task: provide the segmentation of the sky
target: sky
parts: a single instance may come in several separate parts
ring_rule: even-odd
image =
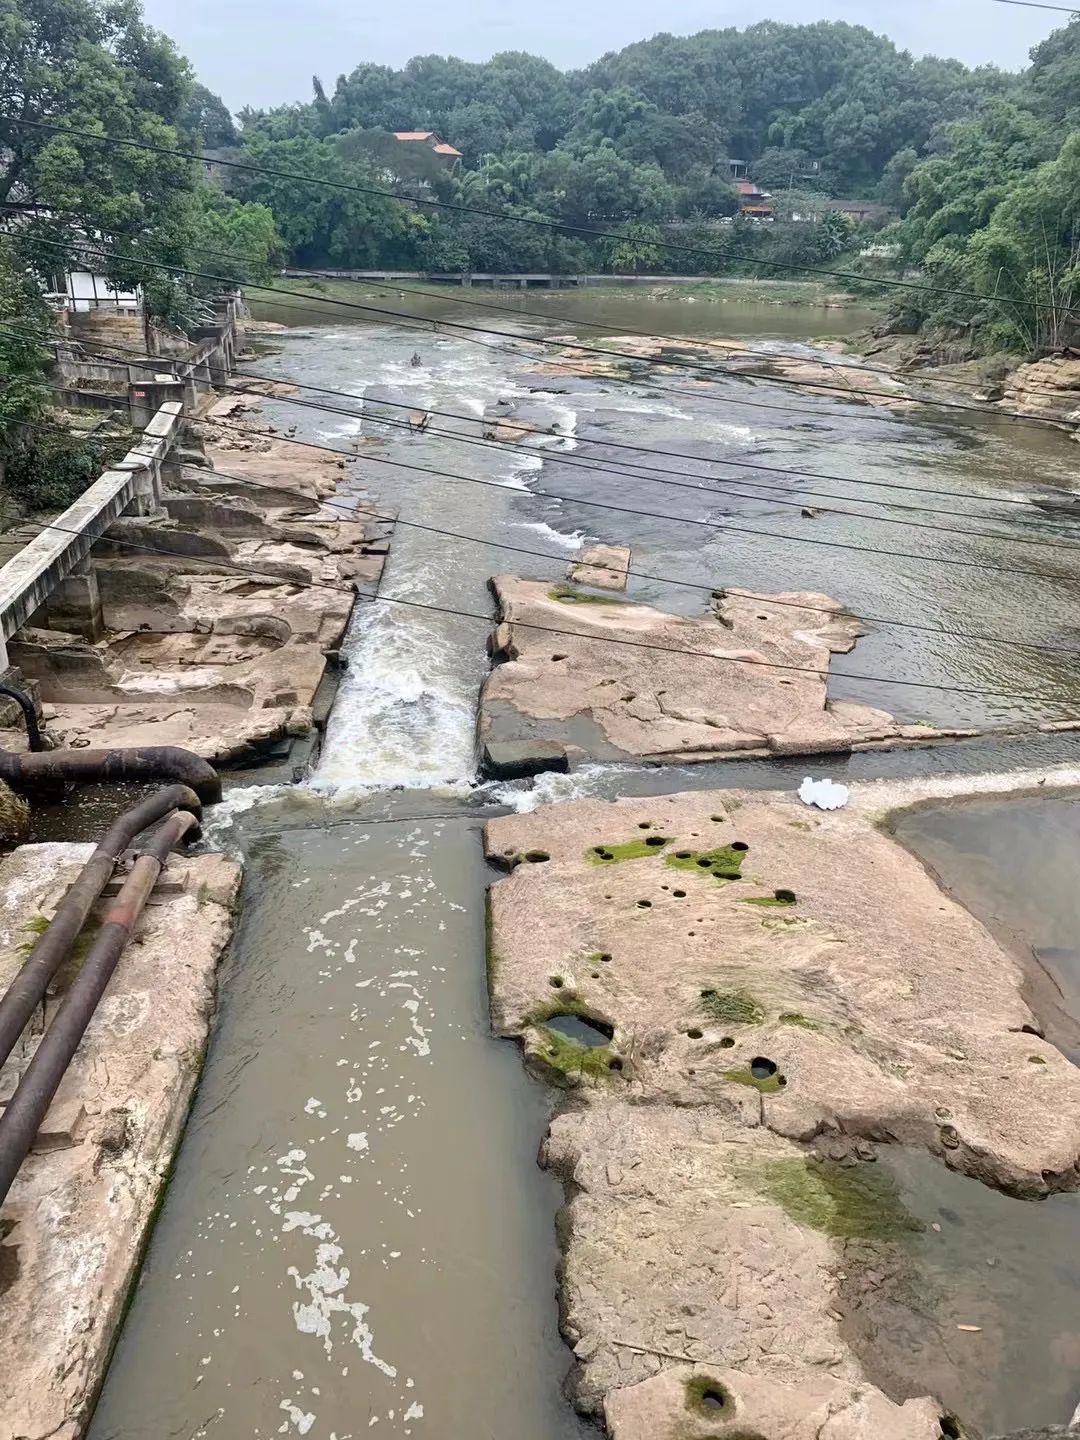
[[[989,63],[1016,70],[1026,63],[1028,50],[1069,17],[985,0],[889,0],[873,4],[842,0],[821,0],[812,8],[803,0],[740,0],[728,6],[715,0],[667,0],[662,7],[650,0],[544,0],[540,5],[502,0],[407,0],[399,5],[380,0],[222,0],[143,0],[148,21],[171,36],[193,64],[200,80],[235,110],[309,100],[313,74],[331,90],[338,75],[366,60],[398,67],[414,54],[453,54],[468,60],[483,60],[502,50],[522,50],[543,56],[562,68],[579,68],[605,53],[663,30],[686,35],[705,28],[741,27],[766,18],[798,24],[824,18],[863,24],[917,54],[953,56],[971,65]]]

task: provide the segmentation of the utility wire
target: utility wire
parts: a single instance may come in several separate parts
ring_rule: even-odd
[[[1029,507],[1031,502],[1024,498],[1004,497],[929,487],[902,485],[898,483],[852,478],[820,472],[770,465],[727,457],[703,457],[657,447],[643,446],[613,440],[607,437],[595,438],[575,434],[564,438],[572,438],[579,443],[713,466],[722,465],[764,473],[890,490],[896,490],[999,505],[1008,504]],[[304,383],[289,377],[274,376],[248,369],[242,375],[247,378],[288,385],[297,390],[342,398],[361,405],[372,404],[414,412],[421,407],[428,414],[472,424],[481,423],[476,416],[436,409],[425,403],[421,406],[376,397],[372,400],[348,391]],[[985,518],[971,512],[919,505],[909,505],[895,501],[880,501],[807,490],[806,495],[841,500],[847,503],[874,504],[888,508],[967,518]],[[135,357],[145,364],[173,365],[177,363],[173,357],[153,356],[124,346],[110,350],[90,347],[90,353],[100,358],[113,354]],[[528,434],[544,433],[500,415],[496,419],[501,426]],[[21,330],[6,321],[0,321],[0,328],[33,339],[45,339],[37,332]],[[1010,523],[1042,528],[1052,522],[1041,519],[1020,519]],[[49,336],[46,343],[55,344],[67,343]],[[629,461],[637,469],[658,469]],[[289,400],[288,396],[267,396],[268,399]],[[660,467],[658,472],[665,475],[672,473]],[[765,481],[756,481],[758,485],[768,488]]]
[[[561,566],[572,564],[584,568],[611,569],[605,562],[590,562],[450,530],[364,509],[362,517],[486,547],[556,562]],[[954,638],[1069,655],[1080,655],[1080,649],[1018,639],[949,629],[896,618],[857,613],[845,607],[843,613],[864,623],[907,629]],[[278,495],[292,498],[357,517],[357,506],[314,497],[302,491],[213,468],[209,469],[182,461],[179,468],[200,476],[208,475]],[[715,595],[720,586],[660,575],[630,568],[625,573],[635,578]],[[769,604],[814,611],[825,614],[836,614],[834,607],[815,606],[806,602],[785,600],[774,595],[754,592],[740,586],[729,587],[745,598]],[[23,421],[19,428],[38,432],[69,433],[63,427],[38,425]],[[468,482],[505,489],[500,483],[473,478]],[[450,479],[459,478],[442,472],[429,472]],[[263,432],[246,430],[245,433],[263,436]],[[213,420],[196,423],[222,423]]]
[[[845,607],[838,613],[834,607],[819,606],[752,591],[740,586],[724,587],[642,571],[630,566],[625,572],[629,577],[718,596],[721,590],[747,600],[831,615],[844,614],[863,623],[913,630],[947,637],[1080,657],[1080,649],[950,629],[891,617],[873,616],[855,612]],[[570,555],[564,556],[404,519],[366,511],[358,512],[356,506],[323,498],[317,502],[321,507],[364,518],[378,520],[440,537],[555,562],[561,567],[569,565],[586,569],[610,570],[613,566],[603,561],[587,561]],[[313,499],[305,493],[214,468],[209,473],[215,477],[309,502]],[[206,473],[201,467],[185,462],[179,467],[197,474]]]
[[[923,625],[916,621],[904,621],[895,616],[863,615],[845,608],[843,613],[868,625],[881,625],[955,638],[1025,649],[1035,649],[1063,655],[1080,655],[1080,650],[1038,641],[1024,641],[1003,635],[987,635],[969,631],[954,631],[939,625]],[[571,556],[560,556],[547,550],[537,550],[471,535],[394,516],[384,516],[372,510],[364,510],[361,516],[396,526],[417,530],[454,540],[462,540],[494,550],[503,550],[515,554],[527,554],[541,560],[553,560],[563,566],[574,564],[590,569],[607,570],[606,564],[575,559]],[[215,468],[208,470],[201,466],[182,461],[179,468],[201,476],[209,474],[221,480],[234,481],[241,485],[289,497],[355,517],[357,513],[356,505],[330,500],[319,500],[306,492],[275,484],[270,481],[259,481],[249,475],[237,475]],[[743,598],[830,615],[837,613],[832,606],[810,605],[803,600],[785,600],[738,586],[733,587]],[[681,589],[696,590],[714,595],[718,586],[664,575],[653,575],[646,570],[636,570],[631,568],[625,571],[636,579],[651,580],[659,585],[671,585]],[[500,482],[471,477],[457,477],[444,471],[427,472],[447,480],[461,481],[501,490],[505,488]],[[24,421],[19,428],[37,432],[68,433],[60,426],[35,425]],[[311,445],[311,449],[327,449],[329,446]],[[262,435],[262,431],[247,431],[248,435]],[[342,451],[331,451],[333,455],[347,454]],[[356,455],[350,455],[350,459],[361,459]],[[202,423],[223,423],[212,420]],[[309,444],[298,440],[296,444]]]
[[[555,452],[560,463],[569,467],[620,479],[631,478],[642,482],[689,490],[700,496],[708,496],[720,499],[748,499],[801,510],[806,508],[805,499],[784,499],[765,486],[766,492],[733,489],[724,477],[716,477],[725,485],[721,490],[704,483],[690,483],[656,467],[640,466],[632,462],[623,462],[628,469],[618,471],[586,457],[576,457],[563,452]],[[847,510],[830,506],[827,513],[861,520],[868,523],[879,523],[960,536],[966,539],[983,539],[1005,544],[1032,545],[1059,551],[1080,551],[1080,544],[1055,539],[1001,534],[963,527],[958,527]],[[456,432],[425,426],[423,434],[503,455],[519,456],[522,452],[511,444],[505,445],[498,441],[462,435]],[[347,409],[288,396],[275,397],[281,403],[325,414],[339,415],[353,419],[364,418],[354,409]],[[416,433],[409,422],[378,416],[376,423],[410,433]],[[85,396],[109,400],[116,398],[106,393],[86,391]],[[852,503],[887,505],[896,503],[871,500],[859,501],[856,497]],[[809,537],[777,537],[805,539],[806,543],[828,544]],[[824,492],[806,491],[805,498],[821,497]],[[50,386],[56,394],[66,394],[65,387]],[[367,456],[374,463],[390,463],[377,456]],[[472,483],[472,476],[451,476],[456,479]],[[707,482],[711,477],[701,475],[700,480]],[[459,417],[471,419],[474,424],[477,417]]]
[[[598,230],[544,218],[527,217],[454,202],[404,196],[376,187],[318,177],[240,161],[207,158],[196,153],[64,127],[44,122],[19,119],[10,122],[16,126],[122,148],[131,148],[146,152],[260,174],[310,185],[375,196],[399,202],[527,225],[548,231],[582,234],[595,239],[622,240],[626,237],[616,232]],[[866,283],[867,277],[851,272],[765,259],[729,248],[722,250],[658,241],[655,247],[677,253],[707,255],[719,260],[740,260],[765,267]],[[1017,305],[1004,297],[946,287],[938,287],[900,280],[876,281],[872,283],[925,293],[941,294],[995,304]],[[1035,302],[1029,308],[1071,313],[1070,307]]]
[[[603,645],[621,645],[683,657],[694,656],[726,664],[749,665],[759,669],[807,674],[826,681],[835,677],[871,683],[933,690],[942,692],[1029,700],[1044,704],[1065,705],[1073,702],[1065,698],[1014,691],[951,685],[836,670],[757,660],[705,651],[539,624],[514,618],[504,623],[541,633],[580,639]],[[352,586],[339,586],[323,582],[294,580],[272,575],[216,557],[181,555],[152,546],[104,536],[109,544],[191,564],[205,564],[213,568],[266,579],[274,586],[285,586],[302,590],[329,590],[352,595],[372,604],[392,604],[418,610],[480,621],[490,628],[493,622],[492,616],[440,605],[364,591]],[[41,528],[80,537],[84,532],[45,522]],[[200,532],[175,529],[162,534],[197,537]]]
[[[803,544],[894,558],[914,559],[923,563],[955,566],[992,573],[1022,576],[1044,580],[1055,579],[1071,580],[1071,576],[997,565],[945,556],[927,556],[916,553],[860,546],[846,542],[787,535],[730,524],[727,520],[720,523],[632,508],[544,490],[531,490],[531,495],[602,510],[704,528],[720,534],[731,533],[750,535],[788,543]],[[429,475],[440,479],[505,489],[502,483],[411,464],[378,456],[363,456],[369,462]],[[275,435],[272,439],[328,452],[342,458],[359,458],[352,453],[319,443],[285,435]],[[239,431],[249,438],[256,432],[227,420],[215,418],[201,422]],[[722,493],[699,490],[698,494],[714,494],[723,499]],[[398,422],[382,421],[392,426]]]
[[[286,295],[311,302],[391,318],[425,331],[439,327],[474,335],[492,335],[520,343],[525,339],[537,344],[556,347],[565,359],[567,349],[589,354],[595,354],[625,362],[658,366],[667,371],[674,369],[688,370],[693,374],[716,374],[729,380],[733,372],[722,367],[666,356],[646,356],[576,341],[569,344],[544,337],[525,337],[517,332],[464,324],[444,319],[422,319],[411,313],[252,282],[245,282],[245,289]],[[133,265],[211,281],[224,286],[234,286],[239,283],[229,277],[137,257],[86,243],[82,247],[84,253],[94,253],[100,258],[117,259]],[[1047,419],[991,410],[982,406],[939,400],[932,403],[937,408],[1012,418],[1061,430],[1061,423]],[[801,380],[788,380],[762,373],[753,378],[842,397],[844,392],[839,384]],[[912,403],[909,397],[891,392],[862,389],[858,393],[859,399],[873,397],[895,402]],[[70,246],[37,238],[36,244],[66,252]],[[856,394],[848,383],[849,393]]]

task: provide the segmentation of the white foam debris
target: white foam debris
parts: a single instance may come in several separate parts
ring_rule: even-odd
[[[834,782],[830,779],[816,780],[807,775],[798,790],[799,799],[806,805],[811,805],[824,810],[833,810],[846,806],[849,796],[848,786]]]

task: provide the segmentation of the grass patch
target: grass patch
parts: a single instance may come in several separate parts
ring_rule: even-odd
[[[609,1075],[613,1055],[610,1046],[587,1046],[573,1040],[541,1024],[538,1028],[543,1051],[543,1057],[546,1063],[567,1076],[587,1076],[596,1079]],[[558,1009],[560,1013],[567,1013],[568,1007],[561,1005]]]
[[[755,1191],[773,1201],[796,1223],[840,1239],[897,1240],[909,1234],[925,1232],[925,1224],[908,1211],[893,1180],[877,1167],[861,1166],[846,1169],[833,1162],[787,1158],[756,1162],[740,1172]]]
[[[586,850],[585,857],[591,863],[603,865],[642,858],[657,854],[670,842],[668,837],[657,835],[650,836],[616,844],[599,844]]]
[[[564,583],[553,586],[548,592],[548,598],[561,603],[574,604],[623,605],[631,603],[622,598],[583,592],[570,585]]]
[[[748,852],[748,847],[737,848],[732,844],[701,851],[682,850],[665,854],[665,863],[674,869],[701,874],[720,880],[736,880],[741,878],[741,866]]]
[[[793,899],[784,899],[775,896],[749,897],[742,899],[740,903],[762,907],[789,907],[797,902]]]
[[[764,1008],[745,990],[727,991],[718,991],[707,989],[701,992],[701,1008],[710,1019],[716,1022],[738,1024],[761,1024],[765,1018]]]
[[[798,1012],[784,1012],[778,1016],[779,1023],[815,1031],[821,1030],[821,1025]]]
[[[786,1088],[779,1074],[775,1074],[765,1077],[759,1078],[753,1075],[749,1069],[734,1069],[723,1072],[724,1078],[734,1083],[748,1086],[756,1089],[762,1093],[779,1093]]]
[[[70,961],[81,963],[85,958],[101,926],[101,921],[93,916],[88,917],[73,944],[65,962],[65,969]],[[38,913],[25,923],[24,929],[30,933],[27,939],[20,944],[18,953],[28,957],[51,922],[48,917]]]

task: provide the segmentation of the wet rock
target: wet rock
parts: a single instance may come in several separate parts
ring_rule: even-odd
[[[510,779],[527,777],[548,771],[565,772],[569,769],[568,757],[564,747],[554,742],[544,741],[488,741],[483,748],[483,766],[486,773],[496,778]]]
[[[858,622],[827,596],[799,592],[767,597],[735,589],[719,592],[714,613],[691,619],[570,587],[500,575],[491,582],[501,612],[491,649],[496,659],[507,658],[487,677],[481,693],[480,735],[485,742],[543,738],[592,759],[694,760],[777,754],[844,753],[857,746],[896,743],[902,738],[898,724],[887,713],[849,702],[828,703],[827,684],[831,653],[851,651],[861,630]],[[920,729],[919,739],[929,739],[938,732]]]
[[[573,582],[592,587],[615,591],[625,590],[631,561],[630,546],[597,544],[583,548],[578,559],[572,562],[568,569],[568,578]]]
[[[575,801],[489,822],[485,841],[489,855],[544,853],[546,863],[519,865],[489,892],[493,953],[492,1017],[497,1032],[522,1038],[529,1055],[545,1050],[544,1015],[553,1012],[552,976],[560,979],[558,1006],[612,1025],[611,1056],[622,1069],[584,1072],[579,1088],[593,1098],[628,1092],[656,1103],[717,1107],[797,1141],[839,1129],[850,1143],[887,1140],[929,1150],[955,1169],[1026,1198],[1080,1186],[1080,1075],[1056,1049],[1020,1028],[1032,1023],[1019,966],[969,913],[944,895],[920,863],[861,812],[855,789],[849,808],[808,816],[794,795],[714,791],[616,802]]]

